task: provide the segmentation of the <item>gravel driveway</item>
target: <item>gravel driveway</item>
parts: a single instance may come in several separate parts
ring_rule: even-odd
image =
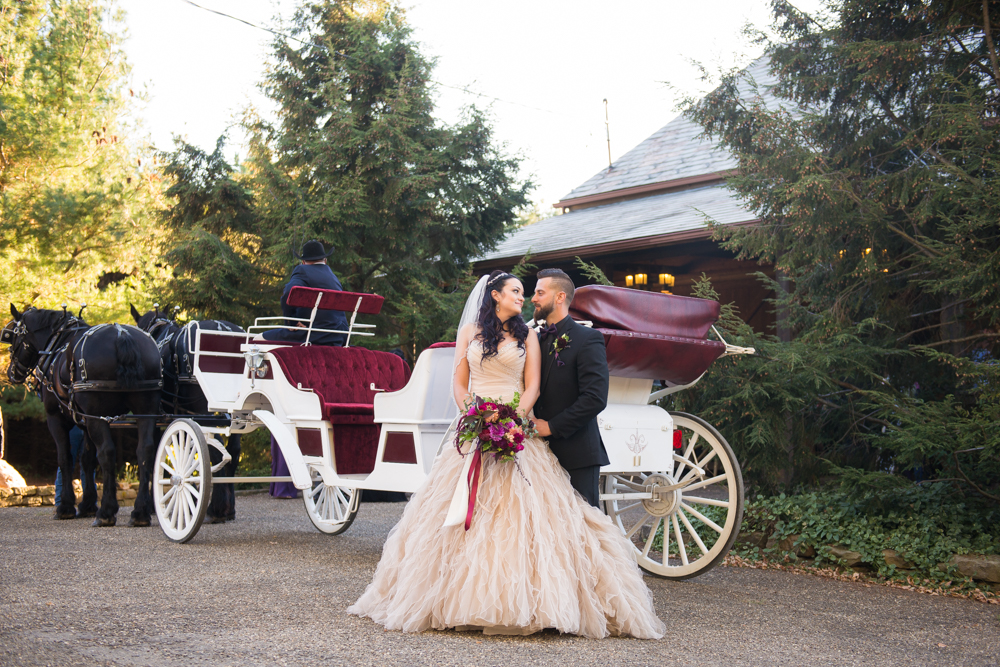
[[[365,504],[349,531],[335,538],[319,534],[310,524],[299,500],[274,500],[263,494],[238,496],[237,522],[205,526],[189,545],[170,544],[157,527],[141,529],[124,527],[130,507],[121,509],[118,528],[94,529],[87,520],[53,522],[50,508],[0,509],[0,666],[59,665],[187,666],[196,665],[563,665],[1000,665],[1000,608],[972,602],[778,572],[720,567],[692,581],[675,583],[647,577],[668,634],[659,642],[614,638],[596,641],[548,632],[529,637],[485,637],[478,633],[428,632],[415,635],[384,631],[374,623],[344,613],[370,580],[387,533],[402,513],[403,503]]]

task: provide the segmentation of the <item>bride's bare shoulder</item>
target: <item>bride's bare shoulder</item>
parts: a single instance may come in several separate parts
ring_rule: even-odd
[[[459,332],[458,341],[460,346],[467,346],[475,337],[478,331],[477,323],[473,322],[469,322],[461,328]]]

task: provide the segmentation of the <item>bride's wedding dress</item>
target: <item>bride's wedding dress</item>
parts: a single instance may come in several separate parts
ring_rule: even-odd
[[[660,638],[666,627],[655,615],[652,598],[630,553],[630,544],[606,516],[588,504],[571,488],[569,477],[542,439],[527,440],[519,458],[523,478],[513,463],[484,458],[483,475],[471,528],[443,525],[464,461],[451,444],[443,448],[424,486],[411,498],[398,524],[390,531],[374,579],[348,613],[366,616],[390,629],[418,632],[431,628],[481,629],[488,634],[529,634],[548,628],[593,638],[622,634],[642,638]],[[524,355],[514,341],[502,345],[496,356],[483,359],[481,343],[474,340],[467,351],[474,394],[507,401],[524,389]]]

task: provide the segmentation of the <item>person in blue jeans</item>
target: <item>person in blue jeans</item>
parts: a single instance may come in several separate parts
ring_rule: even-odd
[[[81,455],[83,451],[84,437],[84,433],[79,427],[74,425],[69,432],[69,436],[71,457],[71,470],[75,471]],[[57,473],[55,483],[55,498],[60,498],[62,491],[62,484],[63,482],[61,469],[57,469]],[[70,484],[73,482],[71,478]]]

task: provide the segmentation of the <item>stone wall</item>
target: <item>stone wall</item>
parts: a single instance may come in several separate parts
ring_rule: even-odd
[[[7,507],[30,507],[55,506],[55,485],[31,486],[9,489],[0,489],[0,508]],[[140,483],[118,482],[117,498],[120,506],[133,506]],[[79,480],[73,480],[73,484],[77,503],[82,502],[82,488]],[[98,503],[103,492],[103,484],[97,483]]]

